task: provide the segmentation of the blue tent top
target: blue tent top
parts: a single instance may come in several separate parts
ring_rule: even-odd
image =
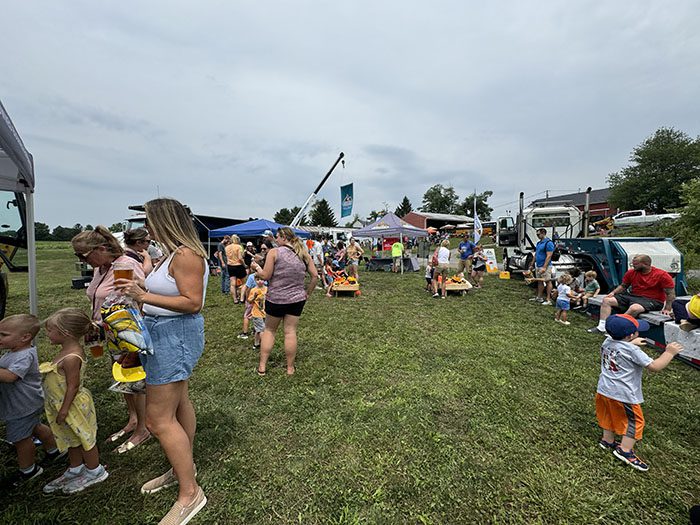
[[[240,237],[253,237],[262,235],[265,230],[270,230],[275,234],[278,229],[285,226],[275,222],[263,219],[255,220],[209,231],[209,238],[222,238],[226,235],[237,235]],[[293,229],[296,235],[303,238],[307,238],[311,235],[309,233],[298,229]]]

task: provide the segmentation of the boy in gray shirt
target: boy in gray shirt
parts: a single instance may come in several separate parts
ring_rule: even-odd
[[[34,315],[21,314],[11,316],[0,321],[0,348],[10,350],[0,357],[0,419],[6,423],[6,439],[15,446],[18,458],[19,471],[2,481],[3,487],[14,488],[42,473],[43,469],[35,463],[35,447],[32,437],[37,436],[44,445],[47,460],[54,460],[61,456],[50,428],[40,422],[44,411],[44,401],[36,347],[32,347],[32,341],[41,327],[38,320]]]
[[[633,448],[637,441],[641,439],[645,422],[641,407],[644,400],[641,387],[642,372],[645,368],[652,371],[660,371],[668,365],[676,354],[683,350],[679,343],[669,343],[660,357],[654,360],[645,353],[633,342],[639,335],[639,331],[649,330],[649,323],[626,314],[608,316],[605,327],[609,336],[603,343],[601,349],[601,369],[596,396],[596,415],[603,434],[599,444],[601,448],[611,450],[618,459],[640,471],[647,471],[649,466],[635,454]],[[623,436],[619,445],[615,440],[616,435]]]

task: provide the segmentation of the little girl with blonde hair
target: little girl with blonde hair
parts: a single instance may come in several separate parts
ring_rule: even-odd
[[[39,368],[43,376],[43,386],[45,402],[45,412],[59,449],[63,451],[68,449],[70,467],[58,478],[45,485],[43,489],[44,493],[53,493],[59,491],[68,494],[79,492],[88,487],[106,480],[109,474],[99,460],[99,453],[96,443],[97,426],[95,408],[91,394],[82,384],[83,366],[86,362],[84,351],[80,341],[93,325],[91,318],[78,308],[64,308],[51,315],[45,322],[45,327],[49,340],[53,343],[61,346],[60,351],[52,361],[42,363]]]

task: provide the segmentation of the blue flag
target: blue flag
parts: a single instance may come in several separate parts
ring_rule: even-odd
[[[352,183],[341,187],[341,218],[352,215],[353,201],[353,185]]]
[[[474,243],[477,244],[481,237],[483,232],[483,228],[481,223],[478,217],[476,209],[476,193],[475,191],[474,206],[474,225],[473,223],[474,231]]]

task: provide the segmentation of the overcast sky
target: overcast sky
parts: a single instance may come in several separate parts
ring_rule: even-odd
[[[0,97],[36,162],[36,220],[52,225],[115,223],[128,214],[127,207],[159,195],[176,197],[201,213],[234,217],[271,217],[278,209],[302,204],[342,150],[346,155],[346,169],[337,168],[322,191],[340,217],[340,184],[355,183],[355,211],[363,216],[387,203],[392,211],[406,194],[417,209],[427,188],[434,184],[453,185],[461,198],[474,191],[494,190],[495,215],[513,207],[519,190],[532,197],[548,189],[554,193],[604,187],[607,175],[627,165],[631,150],[661,126],[675,127],[693,136],[700,134],[700,31],[700,1],[549,1],[476,2],[456,1],[249,2],[223,1],[74,2],[32,1],[6,3],[1,11]]]

